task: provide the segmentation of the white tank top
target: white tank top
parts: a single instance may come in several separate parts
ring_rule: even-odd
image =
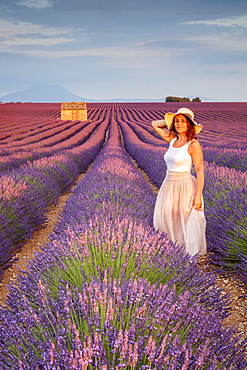
[[[174,141],[175,142],[176,138],[175,138],[171,140],[169,147],[167,151],[164,155],[164,159],[166,163],[168,172],[169,171],[180,172],[189,172],[191,171],[192,163],[192,158],[190,154],[188,152],[188,148],[191,142],[191,141],[179,148],[174,148],[173,145]]]

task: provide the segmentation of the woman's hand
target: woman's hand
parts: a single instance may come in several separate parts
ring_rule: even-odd
[[[194,207],[196,210],[200,210],[202,207],[202,196],[200,195],[196,195],[194,199]]]

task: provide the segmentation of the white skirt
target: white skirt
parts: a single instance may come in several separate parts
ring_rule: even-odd
[[[194,209],[193,202],[196,190],[196,178],[188,172],[172,172],[167,171],[166,177],[163,182],[157,196],[154,212],[153,223],[155,229],[167,233],[171,240],[180,244],[184,244],[186,252],[192,255],[198,254],[203,255],[207,253],[205,233],[206,229],[206,222],[203,207],[198,210]]]

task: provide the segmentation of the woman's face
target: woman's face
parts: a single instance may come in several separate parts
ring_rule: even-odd
[[[186,133],[188,129],[188,123],[186,117],[183,115],[179,114],[175,116],[174,122],[174,126],[176,130],[179,134],[182,133]]]

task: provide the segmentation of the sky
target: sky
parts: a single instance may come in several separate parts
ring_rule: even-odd
[[[60,85],[75,94],[86,98],[100,100],[117,98],[134,99],[160,99],[170,95],[182,97],[197,97],[227,101],[247,101],[247,0],[241,0],[17,0],[0,0],[0,96],[13,92],[25,90],[33,84],[42,82],[53,85]]]

